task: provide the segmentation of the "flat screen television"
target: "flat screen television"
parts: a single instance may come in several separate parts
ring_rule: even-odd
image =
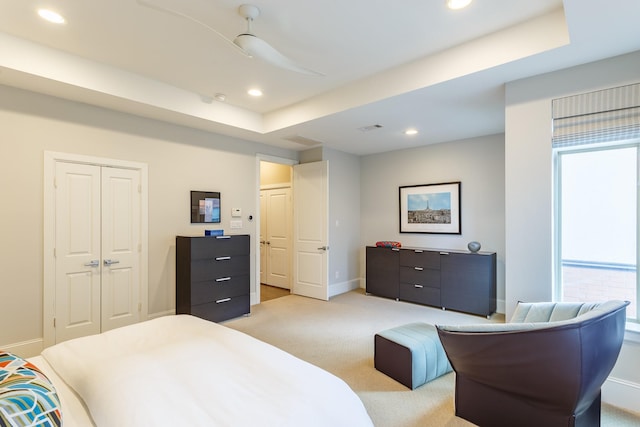
[[[220,197],[220,192],[191,191],[191,223],[221,223]]]

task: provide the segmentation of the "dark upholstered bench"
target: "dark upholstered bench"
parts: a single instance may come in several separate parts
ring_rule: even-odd
[[[411,323],[377,333],[374,338],[374,360],[375,368],[411,389],[414,389],[452,370],[451,366],[441,344],[435,326],[424,323]]]

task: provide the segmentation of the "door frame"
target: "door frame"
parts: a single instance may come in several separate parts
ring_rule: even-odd
[[[265,154],[257,153],[256,156],[256,182],[255,186],[256,190],[255,194],[256,218],[256,226],[254,242],[255,265],[257,266],[254,276],[255,292],[251,293],[251,305],[259,304],[261,299],[260,288],[260,244],[259,240],[260,232],[260,222],[261,218],[260,211],[260,161],[287,165],[291,166],[299,164],[299,161]]]
[[[57,162],[79,163],[104,167],[139,170],[140,174],[141,219],[140,230],[141,235],[140,262],[140,321],[146,320],[148,316],[148,167],[145,163],[59,152],[45,151],[44,158],[43,191],[44,195],[43,212],[43,345],[45,349],[55,343],[55,329],[54,325],[55,315],[55,166]]]

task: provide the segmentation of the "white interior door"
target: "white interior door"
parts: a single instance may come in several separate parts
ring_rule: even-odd
[[[265,283],[270,285],[288,289],[291,288],[291,188],[278,188],[274,189],[263,190],[261,193],[265,201],[264,217],[266,225],[266,230],[265,234],[266,240],[264,245],[266,254],[265,261],[266,266]]]
[[[328,300],[328,217],[328,165],[325,161],[293,165],[293,195],[294,227],[293,238],[294,242],[293,285],[293,293],[324,300]]]
[[[267,284],[267,266],[266,261],[267,257],[266,234],[266,228],[267,230],[266,221],[267,216],[266,197],[262,190],[260,192],[260,235],[259,239],[260,245],[260,283]]]
[[[55,171],[56,201],[55,206],[55,321],[56,342],[100,332],[101,314],[100,299],[101,268],[100,211],[101,207],[100,192],[100,169],[91,165],[68,163],[57,163]]]
[[[140,173],[136,170],[102,167],[102,293],[102,331],[108,330],[138,322],[140,309],[139,305],[140,293],[140,220]]]
[[[140,321],[141,218],[140,171],[114,168],[81,163],[55,162],[55,262],[54,343],[78,337],[97,333]]]

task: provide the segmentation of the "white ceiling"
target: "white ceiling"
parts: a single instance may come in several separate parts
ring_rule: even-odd
[[[193,21],[146,7],[133,0],[0,0],[0,83],[148,117],[295,150],[308,149],[316,141],[323,146],[361,155],[504,132],[504,82],[640,50],[640,0],[475,0],[466,10],[449,11],[442,0],[346,0],[254,0],[262,12],[252,26],[255,34],[306,67],[322,72],[324,76],[311,76],[280,69],[238,53],[227,41]],[[144,0],[193,16],[232,39],[246,28],[237,10],[241,0]],[[67,23],[58,27],[37,17],[36,9],[47,6],[66,16]],[[265,92],[261,99],[250,98],[245,91],[255,85]],[[402,134],[408,126],[421,132],[411,137]],[[366,133],[358,129],[376,124],[383,127]],[[210,100],[218,93],[226,94],[226,102]]]

